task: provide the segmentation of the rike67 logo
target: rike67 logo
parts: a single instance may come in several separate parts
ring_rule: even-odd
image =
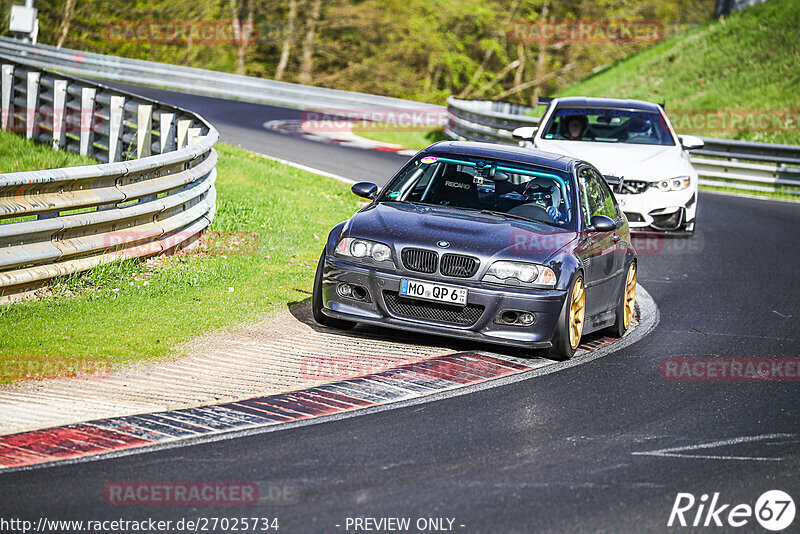
[[[716,492],[711,496],[704,494],[697,500],[692,493],[678,493],[674,502],[668,521],[667,526],[696,527],[724,527],[739,528],[752,523],[753,518],[765,529],[771,531],[782,531],[791,525],[795,517],[795,504],[791,496],[780,490],[771,490],[762,494],[756,501],[754,506],[744,503],[733,505],[729,503],[724,503],[720,498],[720,493]]]

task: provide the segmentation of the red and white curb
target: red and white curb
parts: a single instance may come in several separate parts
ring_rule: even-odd
[[[70,462],[180,445],[184,442],[212,441],[247,434],[281,429],[309,422],[321,421],[460,395],[569,368],[598,358],[636,342],[652,330],[659,321],[658,310],[648,293],[640,289],[637,306],[642,321],[636,320],[627,334],[620,339],[591,335],[572,360],[557,363],[543,358],[518,358],[507,355],[467,352],[441,356],[379,372],[299,390],[213,405],[102,419],[0,436],[0,473],[60,462]]]
[[[508,357],[501,358],[474,353],[464,353],[440,357],[357,378],[344,380],[292,392],[253,398],[224,404],[96,420],[88,422],[8,435],[0,437],[0,466],[7,468],[21,467],[152,445],[211,434],[286,423],[386,404],[478,383],[513,374],[521,373],[547,364],[542,360],[525,360]]]

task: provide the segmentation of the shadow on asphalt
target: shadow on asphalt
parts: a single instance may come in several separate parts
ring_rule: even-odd
[[[311,307],[311,297],[302,300],[289,303],[288,308],[291,314],[299,321],[307,325],[317,332],[353,339],[367,339],[375,341],[409,344],[409,335],[413,336],[413,345],[441,347],[451,349],[455,352],[464,352],[477,351],[490,354],[499,354],[513,357],[533,359],[547,359],[547,350],[528,350],[487,343],[479,343],[440,336],[406,332],[389,328],[382,328],[369,325],[359,324],[353,330],[345,331],[319,325],[313,318]],[[582,343],[589,343],[604,337],[602,331],[584,336]]]

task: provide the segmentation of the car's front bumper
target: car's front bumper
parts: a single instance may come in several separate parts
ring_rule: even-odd
[[[627,216],[631,230],[654,230],[668,232],[678,232],[686,230],[693,230],[696,208],[697,192],[695,188],[691,187],[681,191],[663,192],[652,186],[648,190],[638,194],[615,193],[620,208]]]
[[[406,273],[388,272],[372,265],[353,264],[327,255],[323,272],[322,291],[323,313],[331,317],[414,332],[436,334],[445,336],[527,348],[546,348],[550,347],[567,291],[517,288],[489,285],[474,281],[429,276],[418,273]],[[482,306],[483,310],[473,324],[461,324],[400,314],[387,303],[398,290],[402,278],[429,281],[446,285],[468,288],[468,306]],[[504,310],[531,311],[535,316],[535,322],[529,326],[514,326],[495,323],[496,316]],[[341,282],[364,287],[369,295],[368,301],[358,301],[338,295],[336,288]],[[429,301],[415,299],[402,300],[418,306],[427,306]]]

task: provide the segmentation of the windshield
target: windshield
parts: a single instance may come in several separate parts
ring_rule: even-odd
[[[418,158],[382,192],[380,202],[404,202],[442,206],[478,212],[495,216],[529,220],[573,230],[575,223],[572,186],[568,174],[560,171],[488,159],[480,159],[460,156],[448,157],[427,155]]]
[[[565,140],[654,145],[674,145],[674,141],[666,122],[661,113],[622,109],[610,109],[559,107],[554,112],[541,137],[546,140]]]

